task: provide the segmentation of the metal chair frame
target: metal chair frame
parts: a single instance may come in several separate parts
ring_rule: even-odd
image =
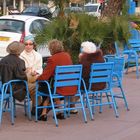
[[[31,117],[30,102],[30,97],[28,87],[27,81],[23,80],[12,80],[8,81],[8,82],[1,85],[0,92],[1,92],[0,97],[0,126],[2,122],[2,118],[3,112],[10,112],[11,120],[11,124],[13,125],[15,121],[14,120],[14,119],[16,115],[16,103],[14,98],[13,97],[12,84],[14,83],[23,82],[25,84],[27,93],[26,98],[24,100],[24,105],[25,115],[28,114],[29,121],[30,119],[31,121]]]
[[[100,112],[102,112],[102,106],[107,105],[113,105],[115,114],[116,117],[120,117],[119,116],[116,105],[115,100],[115,98],[112,89],[112,79],[114,64],[113,62],[106,62],[104,63],[95,63],[91,65],[91,69],[89,81],[89,87],[85,88],[86,98],[87,104],[89,108],[90,106],[89,110],[91,115],[91,119],[92,119],[92,115],[95,113],[94,108],[94,107],[99,106],[100,108]],[[95,91],[92,90],[92,84],[97,83],[102,83],[100,82],[105,82],[106,84],[106,88],[101,90]],[[111,102],[110,100],[104,101],[102,100],[103,94],[112,96],[111,97]]]
[[[129,110],[128,105],[125,94],[123,87],[123,82],[122,84],[123,79],[124,69],[125,64],[125,60],[124,57],[119,57],[115,56],[117,57],[109,57],[107,58],[106,56],[106,61],[109,62],[114,62],[114,67],[112,81],[113,79],[112,86],[114,88],[116,88],[120,90],[120,92],[115,91],[114,94],[115,99],[117,98],[122,99],[124,100],[125,106],[127,110]],[[116,105],[117,107],[117,104]]]
[[[82,65],[68,65],[66,66],[57,66],[55,70],[54,82],[53,87],[53,92],[51,89],[50,85],[48,81],[37,81],[36,84],[36,121],[38,121],[38,116],[37,116],[39,107],[40,108],[48,108],[52,107],[53,114],[56,126],[58,126],[58,122],[57,118],[56,113],[59,112],[63,111],[64,113],[65,118],[70,115],[70,110],[77,109],[81,109],[83,113],[84,121],[86,124],[87,120],[86,113],[85,111],[84,104],[82,96],[80,86],[81,88],[82,76]],[[64,96],[57,93],[57,88],[62,87],[66,87],[69,86],[76,86],[77,88],[77,93],[73,95],[68,96]],[[38,96],[46,96],[50,98],[51,105],[49,106],[38,106],[38,104],[37,100]],[[38,87],[39,89],[39,83],[41,82],[45,83],[48,88],[48,93],[39,92]],[[55,99],[64,99],[64,101],[62,104],[58,105],[55,104]],[[80,101],[72,102],[70,101],[71,97],[79,97]],[[72,107],[69,105],[74,104],[75,104],[75,107]]]

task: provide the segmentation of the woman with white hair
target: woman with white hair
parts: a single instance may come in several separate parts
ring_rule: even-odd
[[[102,49],[97,49],[96,45],[92,42],[86,41],[82,43],[81,46],[81,53],[79,55],[79,63],[83,65],[83,77],[85,81],[87,88],[89,84],[88,85],[89,79],[90,67],[92,63],[103,63],[104,61],[103,54],[101,50]],[[100,83],[102,84],[95,83],[97,84],[93,84],[92,86],[92,90],[100,90],[104,88],[105,88],[105,83]]]

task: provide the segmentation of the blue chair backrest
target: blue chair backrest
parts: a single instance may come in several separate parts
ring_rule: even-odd
[[[81,82],[82,74],[82,65],[67,65],[65,66],[57,66],[55,70],[54,83],[54,94],[56,93],[56,89],[59,87],[73,86],[77,86],[80,91]]]
[[[131,29],[130,31],[131,35],[131,39],[140,39],[140,32],[139,31],[135,29]]]
[[[96,83],[100,83],[105,82],[107,84],[107,88],[110,88],[111,87],[112,77],[113,72],[114,64],[113,62],[107,62],[103,63],[95,63],[91,65],[91,68],[89,82],[89,90],[91,89],[92,85],[92,84]]]
[[[125,61],[124,57],[108,57],[107,62],[114,62],[114,66],[113,73],[117,74],[119,77],[120,78],[122,79],[123,75],[123,73],[125,65]]]

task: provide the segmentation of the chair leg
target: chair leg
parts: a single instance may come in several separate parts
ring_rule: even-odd
[[[31,119],[31,111],[30,102],[30,98],[28,96],[26,104],[28,105],[26,105],[28,112],[28,117],[30,121]]]
[[[116,105],[115,98],[112,91],[109,93],[111,94],[112,102],[113,105],[116,118],[120,117],[119,116]]]
[[[109,96],[107,92],[105,93],[106,95],[108,103],[109,102],[110,102]],[[113,108],[112,107],[109,103],[109,108]]]
[[[80,93],[80,100],[82,107],[82,111],[84,116],[84,120],[86,124],[87,123],[87,119],[85,109],[83,99]]]
[[[10,105],[11,117],[11,124],[14,125],[14,117],[15,113],[14,104],[14,100],[12,96],[10,98]]]
[[[15,119],[16,117],[16,101],[13,97],[13,104],[14,114]]]
[[[67,106],[67,99],[68,98],[64,97],[64,108],[68,107]],[[67,112],[68,111],[64,110],[64,118],[68,117],[67,116]]]
[[[68,101],[68,108],[70,108],[70,104],[71,100],[69,95],[67,99]],[[67,116],[70,117],[70,111],[68,110]]]
[[[128,105],[124,91],[122,87],[122,85],[120,85],[120,89],[122,94],[122,98],[124,99],[125,106],[128,111],[129,111],[129,109]]]
[[[9,109],[9,107],[9,98],[7,99],[6,100],[4,104],[4,110],[5,112],[7,106]]]
[[[103,96],[101,92],[100,94],[100,98],[99,96],[100,100],[100,104],[102,104],[102,96]],[[99,114],[100,113],[102,113],[102,106],[100,106]],[[97,96],[97,98],[98,98],[98,97]]]
[[[86,103],[88,107],[90,115],[90,119],[93,120],[94,120],[92,109],[90,103],[88,94],[86,92]]]
[[[3,109],[3,97],[1,97],[0,106],[0,127],[2,122]]]
[[[36,103],[35,108],[35,122],[39,121],[38,120],[38,94],[36,92],[36,96],[35,103]]]
[[[50,98],[52,109],[55,122],[56,126],[57,128],[58,126],[58,120],[57,120],[55,108],[54,103],[51,95]]]
[[[27,99],[24,99],[24,108],[25,116],[27,116]]]
[[[138,66],[139,66],[138,62],[138,58],[137,56],[135,62],[136,60],[136,72],[137,80],[139,77],[139,71]]]

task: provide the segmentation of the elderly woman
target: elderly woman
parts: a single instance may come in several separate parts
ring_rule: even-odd
[[[20,58],[24,60],[25,62],[26,69],[28,80],[28,84],[31,98],[32,102],[32,115],[35,115],[35,83],[37,76],[41,75],[43,71],[42,64],[43,66],[42,58],[41,54],[40,54],[36,51],[35,50],[36,45],[34,39],[35,38],[31,35],[29,35],[24,38],[24,40],[25,48],[23,52],[21,53]],[[38,99],[39,104],[41,104],[41,98]]]
[[[21,43],[17,41],[15,41],[13,42],[8,45],[6,50],[9,54],[1,59],[0,64],[0,75],[2,83],[5,83],[9,81],[10,80],[18,79],[23,80],[27,80],[27,78],[25,70],[26,70],[25,67],[25,63],[21,58],[20,60],[19,56],[24,49],[24,44]],[[13,85],[13,95],[15,98],[16,99],[20,101],[24,100],[24,99],[26,95],[25,85],[21,82],[22,83],[18,83],[15,85]]]
[[[92,63],[100,63],[104,62],[103,54],[101,50],[99,49],[97,49],[96,45],[94,43],[87,41],[86,41],[82,43],[81,46],[81,53],[79,55],[79,63],[83,65],[83,77],[85,81],[87,88],[89,84],[88,83],[89,79],[90,67]],[[100,83],[102,84],[96,84],[92,85],[92,90],[100,90],[104,88],[105,88],[105,83]]]
[[[38,77],[38,80],[49,80],[52,76],[53,78],[54,74],[56,66],[68,65],[72,65],[72,60],[70,56],[67,52],[65,52],[63,47],[62,42],[58,41],[60,40],[55,39],[51,41],[50,41],[48,46],[51,54],[52,56],[48,59],[47,64],[43,72],[43,74]],[[62,87],[58,89],[57,88],[57,93],[63,95],[69,95],[75,93],[76,93],[76,88],[74,87]],[[44,108],[40,117],[39,116],[39,120],[46,121],[47,121],[47,110],[48,109]],[[57,116],[58,119],[64,119],[64,117],[62,113],[58,113]],[[47,106],[48,104],[47,98],[44,102],[44,106]],[[55,100],[56,104],[60,104],[60,100],[56,99],[58,100]]]

